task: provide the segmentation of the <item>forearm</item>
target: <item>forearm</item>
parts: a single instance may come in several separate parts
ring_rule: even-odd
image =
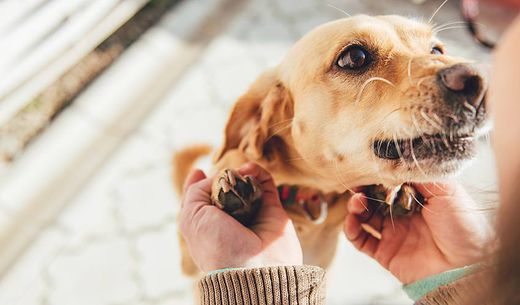
[[[207,275],[199,281],[199,286],[201,305],[223,305],[246,304],[270,305],[271,304],[297,304],[320,305],[325,304],[324,295],[324,270],[318,267],[302,265],[304,266],[286,266],[228,270]]]

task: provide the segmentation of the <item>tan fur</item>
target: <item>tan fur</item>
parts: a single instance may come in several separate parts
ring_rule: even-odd
[[[211,153],[212,148],[207,145],[196,145],[189,147],[175,153],[172,159],[173,170],[172,173],[172,177],[175,189],[180,196],[183,192],[183,186],[184,182],[193,166],[196,161],[200,158]]]
[[[438,56],[430,54],[431,46],[441,44],[435,37],[430,25],[396,16],[356,16],[324,24],[306,35],[289,51],[280,65],[264,73],[235,104],[225,129],[225,140],[214,160],[214,169],[236,168],[248,161],[257,162],[271,172],[278,184],[288,184],[314,188],[328,195],[329,215],[325,223],[317,225],[309,221],[297,207],[288,207],[287,211],[294,222],[302,244],[305,263],[327,267],[333,258],[337,240],[346,212],[344,202],[349,196],[346,190],[362,185],[376,184],[395,185],[411,180],[432,180],[457,169],[458,164],[434,164],[422,163],[417,166],[398,165],[378,159],[373,155],[371,143],[377,138],[416,137],[422,132],[435,132],[435,126],[419,115],[421,111],[433,116],[444,103],[436,82],[438,70],[462,61],[446,55]],[[377,51],[377,62],[364,74],[346,73],[335,66],[336,58],[351,43],[359,43]],[[376,80],[368,82],[371,77],[382,78],[387,81]]]

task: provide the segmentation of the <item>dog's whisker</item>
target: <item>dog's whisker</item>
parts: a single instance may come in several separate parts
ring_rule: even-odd
[[[410,139],[414,138],[414,137],[413,133],[407,132],[406,129],[405,130],[402,126],[400,127],[399,128],[398,133],[400,134],[404,134],[405,136],[405,138],[410,138]],[[403,164],[407,164],[407,163],[404,159],[403,157],[402,162],[403,160]],[[399,147],[398,153],[400,152],[400,148]]]
[[[443,142],[443,144],[447,147],[445,148],[450,149],[449,143],[445,133],[443,133],[441,134],[441,138]],[[450,137],[451,138],[452,138],[451,134]]]
[[[425,175],[424,171],[422,169],[419,165],[414,153],[413,146],[411,146],[411,151],[412,157],[414,160],[414,164],[416,165],[423,175]],[[430,182],[438,188],[444,191],[446,191],[444,187],[440,185],[436,182]],[[426,187],[425,188],[428,193],[429,193],[432,198],[434,197],[438,197],[430,190]],[[410,183],[412,182],[410,181],[409,181]]]
[[[384,116],[379,123],[381,125],[386,120],[393,114],[398,111],[402,109],[404,107],[399,107],[391,111],[386,115],[385,114],[385,118]]]
[[[420,86],[423,84],[421,83],[432,76],[426,76],[424,77],[423,77],[419,79],[418,80],[416,86],[416,88],[420,89]]]
[[[434,12],[431,16],[429,20],[428,19],[428,23],[432,23],[431,22],[434,18],[436,15],[441,9],[448,1],[449,0],[445,0]]]
[[[432,30],[434,33],[444,28],[447,28],[456,25],[462,25],[465,27],[467,27],[467,22],[465,21],[458,21],[460,22],[455,22],[449,23],[439,26],[433,28]],[[488,27],[484,24],[476,22],[478,23],[474,23],[484,28]]]
[[[362,94],[364,91],[364,90],[368,84],[374,81],[381,81],[385,83],[390,85],[395,88],[395,85],[390,81],[384,78],[380,77],[371,77],[364,82],[360,89],[360,90],[357,95],[355,103],[357,103],[356,104],[360,102],[362,95]]]
[[[412,140],[410,140],[411,154],[414,161],[414,163],[417,167],[418,169],[425,178],[429,177],[428,176],[422,169],[419,165],[414,153],[414,149]],[[422,141],[427,142],[424,136],[425,133],[421,130],[418,124],[416,119],[415,114],[412,114],[412,121],[414,125],[417,130],[421,135]],[[434,151],[434,153],[436,153],[435,144],[434,146],[433,141],[428,141],[432,144],[430,145]],[[441,139],[444,135],[445,134],[441,132]],[[433,184],[439,187],[436,182],[433,182]],[[447,142],[446,145],[448,145]]]
[[[444,128],[435,121],[430,118],[422,109],[420,112],[420,113],[423,119],[433,127],[433,128],[438,130],[439,132],[439,134],[443,135],[444,133]],[[433,150],[433,154],[437,154],[437,149],[433,139],[432,139],[428,141]]]
[[[419,171],[420,171],[424,178],[427,178],[428,176],[420,166],[420,165],[415,155],[414,149],[413,146],[412,139],[410,139],[410,143],[411,155],[414,162],[414,163]]]
[[[476,116],[477,109],[472,105],[469,103],[468,103],[467,99],[465,99],[463,105],[463,107],[470,111],[472,114],[472,116]]]
[[[468,22],[464,21],[456,21],[454,22],[450,22],[439,25],[432,28],[433,31],[435,31],[441,28],[448,26],[450,26],[458,24],[465,24]]]
[[[334,166],[336,171],[336,175],[338,180],[345,190],[349,191],[351,194],[355,194],[356,192],[347,186],[343,179],[345,179],[344,178],[341,173],[341,172],[335,159],[332,159],[332,162]],[[368,211],[368,207],[363,204],[365,209]]]
[[[421,133],[421,137],[423,141],[428,143],[431,148],[433,152],[433,154],[437,154],[437,149],[433,140],[428,140],[427,142],[424,136],[423,137],[424,133],[419,126],[417,119],[413,113],[412,115],[412,120],[415,127]],[[438,129],[440,134],[444,134],[444,130],[441,126],[437,124],[426,115],[422,109],[420,112],[425,121],[429,123],[434,129]]]
[[[387,141],[387,147],[386,145],[385,155],[388,155],[389,145],[390,145],[390,141]]]
[[[393,231],[395,232],[395,225],[393,215],[393,202],[389,209],[389,213],[392,226]]]
[[[378,150],[376,151],[381,152],[381,148],[383,143],[382,141],[379,141]]]
[[[420,165],[415,155],[413,143],[413,138],[410,137],[409,142],[410,140],[410,150],[413,161],[417,168],[423,176],[424,178],[428,178],[428,176],[420,166]],[[412,114],[412,121],[419,134],[421,134],[421,138],[425,141],[423,133],[421,131],[418,126],[416,122],[415,116],[416,115]]]
[[[432,114],[433,118],[434,119],[441,125],[443,125],[443,122],[441,118],[435,113]]]
[[[435,215],[438,214],[438,213],[432,210],[427,207],[422,203],[418,200],[414,194],[410,192],[411,197],[415,200],[415,202],[421,206],[422,208]]]
[[[349,13],[344,10],[337,7],[329,3],[326,5],[344,14],[348,17],[352,17]]]
[[[467,27],[466,26],[461,26],[463,25],[459,26],[454,26],[443,28],[434,32],[435,35],[439,33],[447,30],[456,29],[464,29]]]
[[[399,107],[395,109],[388,113],[383,119],[384,120],[386,120],[389,116],[398,111],[403,109],[403,107]]]
[[[361,201],[360,202],[365,210],[368,212],[369,210],[368,206],[366,205]],[[366,198],[366,196],[363,195],[361,196]]]
[[[362,194],[362,198],[363,197],[370,200],[385,204],[387,204],[387,202],[383,200],[376,198],[368,196],[364,194]]]
[[[405,161],[401,151],[400,146],[398,142],[396,134],[394,132],[393,136],[393,140],[395,144],[398,154],[399,158],[403,163],[404,165]]]
[[[434,195],[436,194],[432,192],[429,188],[425,186],[424,188],[426,191],[427,192],[428,192],[431,197],[431,198],[435,198],[439,196]]]
[[[411,73],[411,64],[414,58],[415,57],[411,57],[408,62],[407,72],[410,85],[411,84],[413,84]]]
[[[412,112],[411,116],[412,122],[417,131],[420,135],[421,139],[425,142],[427,142],[427,140],[424,135],[426,135],[425,134],[419,126],[418,121],[417,123],[417,119],[414,112],[413,114]]]
[[[353,194],[356,193],[350,188],[349,188],[343,180],[344,177],[342,176],[341,171],[340,171],[337,163],[335,159],[332,159],[332,162],[335,168],[337,177],[340,183],[344,188],[346,190],[347,190]]]
[[[440,133],[443,133],[444,129],[443,127],[429,117],[424,111],[425,110],[421,110],[420,113],[424,120],[429,123],[432,127],[438,129]]]

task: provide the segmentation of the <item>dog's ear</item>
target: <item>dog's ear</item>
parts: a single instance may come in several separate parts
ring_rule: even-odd
[[[251,87],[248,92],[239,98],[232,111],[226,126],[224,143],[220,150],[215,156],[215,162],[221,159],[226,152],[232,149],[239,149],[245,153],[251,158],[258,160],[271,153],[269,146],[278,146],[274,136],[284,128],[285,130],[290,126],[293,115],[293,104],[291,96],[285,87],[278,79],[276,69],[265,73],[260,76]]]

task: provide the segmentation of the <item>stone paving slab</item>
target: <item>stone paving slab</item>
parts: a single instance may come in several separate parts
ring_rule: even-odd
[[[192,282],[180,273],[175,216],[180,203],[170,184],[170,159],[173,151],[194,143],[219,143],[229,108],[261,71],[278,63],[287,50],[298,37],[320,23],[342,17],[342,13],[317,0],[253,0],[219,37],[215,39],[190,70],[179,80],[165,99],[109,160],[70,203],[56,221],[47,227],[11,270],[0,282],[0,304],[48,304],[55,305],[88,304],[110,305],[117,304],[169,304],[192,304]],[[336,260],[328,275],[329,283],[328,304],[412,304],[403,294],[397,281],[373,261],[356,251],[342,239]],[[441,2],[429,0],[421,7],[404,0],[388,1],[361,1],[329,1],[334,5],[346,10],[351,14],[360,12],[391,13],[428,17]],[[452,49],[462,55],[487,59],[461,31],[448,35]],[[483,159],[472,168],[477,177],[468,183],[479,184],[478,176],[492,177],[485,183],[493,183],[491,156],[487,149]],[[455,3],[449,3],[438,16],[438,22],[457,21]],[[83,117],[94,125],[103,120],[103,115],[93,118],[90,112]]]

